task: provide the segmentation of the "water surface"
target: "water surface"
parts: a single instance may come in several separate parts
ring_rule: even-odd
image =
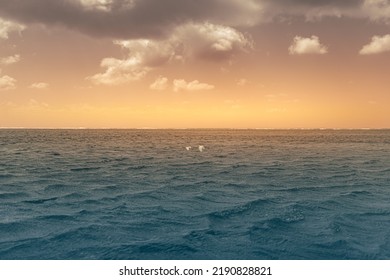
[[[390,130],[132,130],[0,130],[0,259],[390,259]],[[206,146],[203,152],[198,151],[198,145]],[[193,146],[188,152],[186,146]]]

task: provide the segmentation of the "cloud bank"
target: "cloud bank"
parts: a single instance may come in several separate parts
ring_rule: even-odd
[[[189,24],[209,23],[217,25],[223,25],[235,27],[256,25],[263,22],[285,17],[303,17],[310,21],[326,17],[341,17],[366,18],[377,21],[390,22],[390,0],[384,0],[279,0],[189,0],[67,0],[58,1],[48,0],[0,0],[0,17],[10,21],[26,24],[36,23],[48,26],[61,26],[93,36],[107,37],[115,39],[160,39],[170,37],[177,27]],[[2,38],[7,37],[8,31],[4,31],[4,22],[0,22],[0,34]],[[15,26],[6,28],[21,29]]]
[[[0,0],[0,17],[9,19],[26,24],[37,23],[49,26],[61,26],[94,36],[107,37],[117,39],[155,39],[168,37],[177,26],[193,23],[209,22],[214,24],[231,25],[247,25],[256,23],[261,7],[261,2],[254,0],[199,0],[195,1],[191,0],[66,0],[59,1],[47,0],[12,0]]]

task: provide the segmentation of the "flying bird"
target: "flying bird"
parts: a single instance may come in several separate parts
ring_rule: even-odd
[[[200,146],[198,148],[200,152],[204,152],[202,151],[206,148],[202,145],[198,145]]]
[[[192,147],[191,146],[187,146],[186,149],[188,151],[192,149]]]

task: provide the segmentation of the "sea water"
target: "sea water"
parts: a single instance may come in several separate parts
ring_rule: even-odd
[[[390,130],[22,130],[0,130],[0,259],[276,259],[390,259]]]

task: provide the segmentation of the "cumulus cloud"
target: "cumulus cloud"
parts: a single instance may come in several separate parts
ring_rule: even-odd
[[[98,85],[117,85],[132,81],[140,80],[142,78],[151,70],[142,64],[142,60],[136,57],[131,57],[127,59],[106,58],[102,60],[101,65],[102,68],[106,68],[105,72],[96,74],[87,78],[94,83]]]
[[[206,83],[202,83],[197,80],[191,81],[193,82],[186,82],[185,80],[181,79],[177,79],[173,81],[173,89],[175,92],[182,91],[195,91],[208,90],[212,90],[216,87],[214,86]]]
[[[165,41],[149,40],[141,39],[139,40],[118,40],[114,41],[114,44],[118,45],[129,52],[129,56],[134,58],[138,58],[143,64],[152,67],[162,65],[169,61],[175,54],[175,47],[173,43],[169,41]]]
[[[327,53],[327,47],[321,44],[318,37],[316,36],[312,36],[309,38],[302,37],[298,36],[296,36],[293,41],[292,45],[289,48],[289,53],[293,55],[298,54],[298,55],[305,54],[323,54]]]
[[[0,39],[8,39],[10,33],[13,32],[20,32],[26,28],[22,25],[11,21],[7,21],[1,18],[0,19]],[[0,7],[1,9],[1,5]]]
[[[160,76],[150,85],[150,89],[155,90],[162,91],[167,89],[169,85],[168,84],[168,78]]]
[[[382,36],[374,36],[369,44],[365,45],[360,51],[359,53],[363,55],[376,54],[390,51],[390,34],[388,34],[381,37]]]
[[[173,90],[176,92],[183,91],[194,91],[209,90],[213,90],[215,87],[212,85],[206,83],[202,83],[197,80],[191,81],[193,82],[188,82],[183,79],[176,79],[172,82],[173,86]],[[166,90],[169,86],[169,82],[168,78],[161,76],[157,78],[155,82],[150,85],[150,89],[155,90]]]
[[[113,42],[120,46],[129,53],[124,59],[110,58],[104,58],[101,63],[101,67],[106,69],[103,73],[99,73],[87,78],[96,84],[113,85],[117,85],[142,79],[147,73],[156,68],[178,59],[183,60],[193,59],[191,58],[218,61],[229,60],[239,53],[251,47],[251,41],[238,31],[232,28],[224,26],[207,23],[203,24],[190,24],[183,26],[179,26],[171,36],[165,40],[149,40],[144,39],[134,40],[117,40]]]
[[[9,76],[5,75],[5,76],[0,77],[0,91],[11,90],[16,88],[16,83],[17,81],[13,78]]]
[[[87,78],[97,85],[101,84],[106,85],[117,85],[126,83],[132,81],[136,81],[141,79],[155,67],[164,64],[169,61],[174,53],[173,49],[169,43],[146,40],[133,40],[131,41],[115,41],[114,43],[125,49],[129,52],[128,56],[123,59],[111,58],[104,58],[101,63],[101,67],[105,68],[105,72],[97,74]]]
[[[49,88],[49,84],[47,83],[42,82],[36,82],[38,83],[33,83],[33,84],[29,86],[31,87],[29,88],[36,89],[40,90]]]
[[[226,60],[231,58],[238,53],[246,50],[252,48],[252,43],[250,39],[242,33],[231,27],[206,23],[201,24],[189,24],[178,27],[171,39],[172,40],[176,40],[180,42],[184,45],[184,50],[187,56],[193,56],[199,58],[210,60]]]
[[[0,58],[0,64],[5,65],[9,65],[14,64],[20,61],[20,56],[19,54],[15,54],[15,55],[2,58]]]

